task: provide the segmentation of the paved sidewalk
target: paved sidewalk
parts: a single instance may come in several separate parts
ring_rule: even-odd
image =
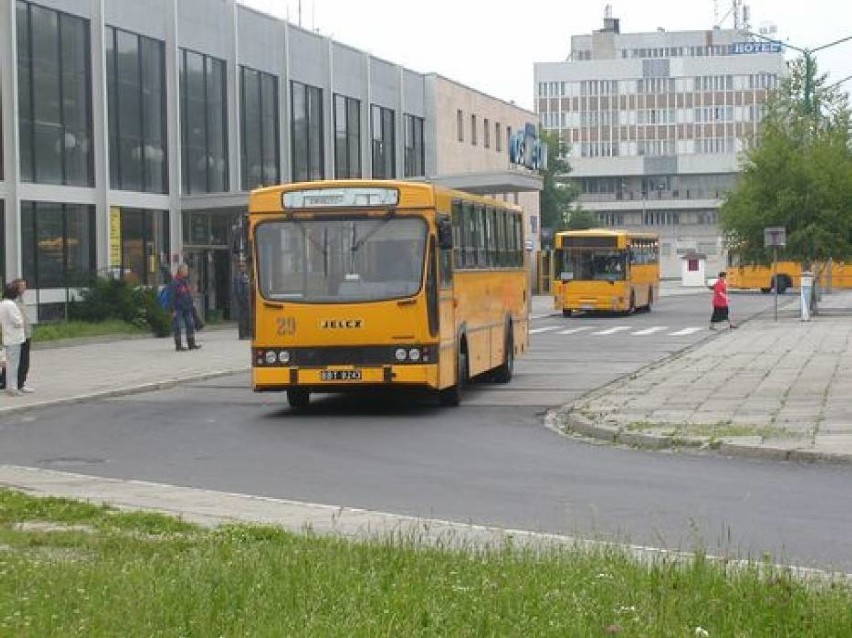
[[[197,334],[200,350],[176,352],[172,338],[131,338],[115,341],[97,341],[40,348],[36,343],[31,354],[32,364],[27,384],[35,388],[35,393],[11,397],[0,391],[0,415],[44,406],[78,402],[84,400],[153,390],[192,380],[215,377],[250,370],[250,341],[238,339],[236,326],[217,329],[207,329]]]
[[[549,424],[561,430],[630,445],[658,448],[688,446],[719,449],[722,453],[788,460],[852,462],[852,290],[822,296],[819,315],[808,321],[800,321],[798,300],[785,299],[776,322],[772,310],[731,330],[708,331],[705,339],[697,345],[592,392],[549,414]]]

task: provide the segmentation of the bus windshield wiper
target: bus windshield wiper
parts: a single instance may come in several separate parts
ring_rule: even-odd
[[[356,241],[355,238],[355,224],[353,224],[353,240],[351,250],[354,253],[358,251],[370,237],[371,237],[389,221],[395,216],[395,210],[392,209],[368,232],[361,238]]]

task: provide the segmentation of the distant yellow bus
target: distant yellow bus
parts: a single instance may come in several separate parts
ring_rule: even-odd
[[[482,375],[504,384],[512,378],[515,356],[528,350],[529,310],[528,272],[524,262],[522,211],[517,206],[424,183],[388,181],[343,180],[290,184],[256,190],[250,193],[247,236],[253,264],[252,382],[255,392],[284,391],[292,408],[306,408],[312,393],[349,392],[372,388],[424,388],[435,392],[443,405],[458,406],[467,380]]]
[[[778,294],[784,294],[788,288],[800,288],[801,276],[801,266],[798,262],[786,261],[781,261],[776,263],[776,269],[773,275],[773,265],[733,265],[728,268],[726,279],[729,289],[759,289],[766,294],[775,290],[774,283],[777,279]],[[815,283],[822,288],[852,288],[852,264],[835,263],[829,267],[825,264],[814,264],[813,271],[817,278]]]
[[[659,265],[659,240],[657,234],[632,232],[612,229],[589,229],[558,232],[554,237],[554,275],[552,289],[555,309],[562,310],[564,316],[569,317],[575,312],[584,311],[632,312],[638,310],[650,311],[653,304],[659,297],[660,270]]]

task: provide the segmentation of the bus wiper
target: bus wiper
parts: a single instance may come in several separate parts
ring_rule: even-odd
[[[377,225],[356,242],[355,237],[355,224],[353,224],[353,233],[351,250],[353,254],[358,251],[370,237],[371,237],[389,221],[395,216],[395,209],[390,209]]]

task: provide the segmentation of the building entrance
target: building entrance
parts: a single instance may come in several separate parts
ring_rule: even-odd
[[[236,318],[236,312],[232,310],[233,296],[231,288],[233,270],[232,261],[232,229],[238,218],[237,214],[203,211],[185,211],[183,217],[183,236],[184,244],[183,259],[188,265],[197,309],[208,322],[220,319],[229,320]]]
[[[231,264],[230,253],[227,249],[215,248],[187,248],[185,252],[185,261],[189,267],[191,287],[193,291],[196,306],[204,318],[209,321],[219,319],[230,320],[232,316],[230,298]]]

